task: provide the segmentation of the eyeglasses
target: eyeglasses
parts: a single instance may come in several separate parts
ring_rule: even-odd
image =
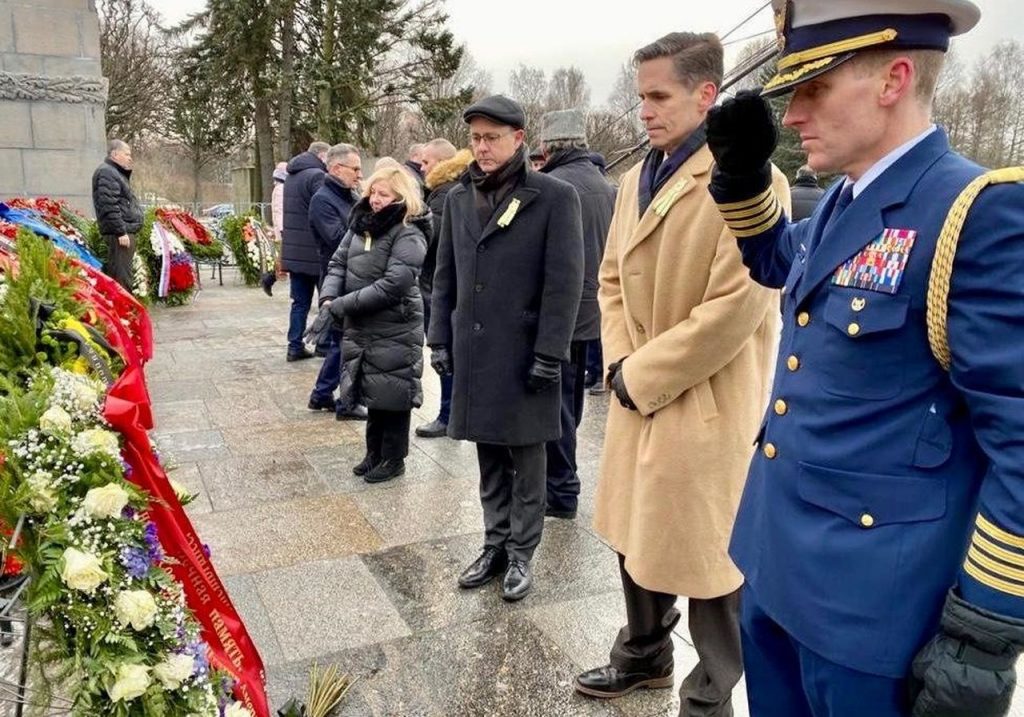
[[[353,166],[341,163],[340,162],[338,166],[340,166],[346,168],[358,173],[361,173],[361,166]]]
[[[470,134],[470,141],[475,146],[485,144],[489,146],[493,145],[503,138],[513,133],[511,132],[506,132],[501,134],[493,133],[480,135],[474,134]]]

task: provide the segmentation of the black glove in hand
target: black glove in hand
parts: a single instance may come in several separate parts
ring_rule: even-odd
[[[334,326],[335,320],[331,313],[329,304],[323,304],[320,308],[318,315],[302,337],[306,343],[319,346],[325,344],[327,340],[327,335]]]
[[[561,361],[537,354],[534,359],[527,376],[527,389],[534,393],[539,393],[554,387],[559,381],[561,374]]]
[[[608,383],[621,405],[626,409],[636,411],[637,407],[631,398],[626,387],[622,369],[625,358],[610,365],[607,379]]]
[[[914,660],[911,688],[917,693],[911,717],[1004,717],[1009,709],[1016,682],[1015,662],[1024,645],[1024,621],[988,612],[961,599],[951,590],[947,597],[940,623],[940,633],[925,646]]]
[[[745,90],[710,110],[707,121],[707,142],[720,171],[735,176],[749,175],[762,171],[774,152],[778,142],[778,133],[770,107],[757,90]]]
[[[451,375],[453,372],[453,363],[448,349],[444,346],[435,346],[431,348],[431,357],[430,364],[437,374],[441,376]]]

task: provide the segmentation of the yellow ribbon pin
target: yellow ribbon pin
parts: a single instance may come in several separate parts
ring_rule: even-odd
[[[509,205],[497,222],[497,227],[505,228],[509,226],[517,213],[521,205],[520,199],[513,198]]]
[[[670,209],[679,198],[686,186],[687,180],[684,179],[672,186],[664,197],[657,201],[654,205],[655,212],[661,217],[665,217]]]

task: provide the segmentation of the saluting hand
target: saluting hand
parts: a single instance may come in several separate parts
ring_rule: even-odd
[[[762,171],[774,152],[778,142],[778,133],[770,106],[757,90],[745,90],[710,110],[707,119],[707,142],[720,171],[732,175],[742,176]]]

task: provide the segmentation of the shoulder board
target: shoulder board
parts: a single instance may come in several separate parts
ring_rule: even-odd
[[[993,185],[1020,182],[1024,182],[1024,167],[1011,167],[991,171],[978,177],[963,190],[950,209],[939,237],[931,268],[927,300],[927,321],[929,341],[933,355],[946,371],[950,370],[951,360],[947,333],[948,299],[953,265],[960,236],[968,214],[973,204],[984,189]]]

